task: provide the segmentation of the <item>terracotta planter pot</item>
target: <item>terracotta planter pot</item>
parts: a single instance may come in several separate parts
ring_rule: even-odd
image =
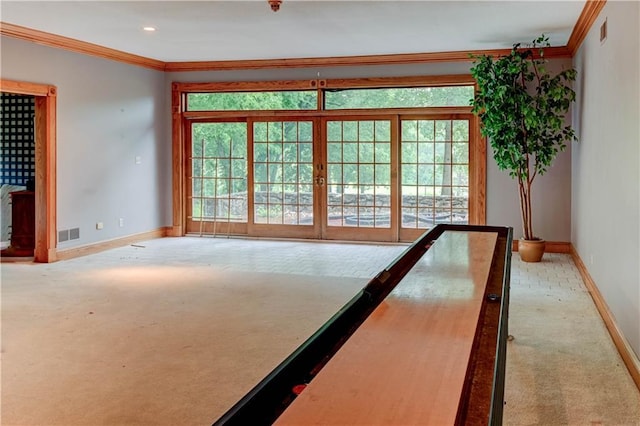
[[[522,261],[527,262],[540,262],[543,256],[545,248],[545,240],[541,239],[532,240],[528,240],[520,239],[518,245],[518,250]]]

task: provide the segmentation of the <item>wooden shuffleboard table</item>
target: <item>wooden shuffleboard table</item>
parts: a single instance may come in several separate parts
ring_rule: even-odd
[[[214,424],[219,425],[426,425],[501,424],[504,387],[512,232],[511,228],[480,226],[438,225],[420,238],[377,276],[319,330]]]

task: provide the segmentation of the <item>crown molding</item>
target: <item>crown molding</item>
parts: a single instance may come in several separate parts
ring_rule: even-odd
[[[572,56],[574,56],[581,45],[599,14],[606,4],[606,0],[587,0],[583,9],[575,25],[568,41],[567,46]]]
[[[6,36],[64,50],[117,61],[160,71],[173,72],[249,70],[289,68],[399,65],[447,62],[466,62],[473,61],[473,56],[487,55],[500,56],[508,54],[512,49],[501,49],[399,54],[301,58],[244,60],[165,62],[124,52],[90,43],[81,41],[12,24],[0,22],[0,34]],[[572,58],[572,50],[565,46],[545,48],[545,58]],[[600,1],[589,1],[588,3],[605,3]]]
[[[457,51],[424,53],[376,55],[337,57],[314,58],[300,58],[278,59],[218,61],[174,62],[166,62],[165,71],[171,72],[204,71],[252,70],[261,69],[294,68],[321,67],[356,66],[414,64],[444,62],[464,62],[473,60],[473,56],[486,55],[499,56],[508,54],[512,49],[495,49],[491,50]],[[545,57],[550,58],[570,58],[571,54],[566,47],[552,47],[545,50]]]
[[[28,28],[4,22],[0,22],[0,34],[6,36],[50,47],[59,48],[74,52],[107,59],[157,70],[164,71],[165,63],[161,61],[132,54],[67,37],[57,35]]]

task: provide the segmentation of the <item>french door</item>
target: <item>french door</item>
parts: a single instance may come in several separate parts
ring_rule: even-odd
[[[249,213],[249,234],[260,236],[314,238],[320,238],[319,189],[323,182],[317,172],[320,168],[320,156],[316,121],[307,119],[282,119],[269,118],[260,120],[249,120],[249,154],[250,166],[248,177],[250,190],[248,207]]]
[[[247,198],[248,192],[247,127],[245,122],[194,122],[186,127],[187,143],[185,157],[186,185],[185,192],[187,197],[186,208],[187,213],[186,228],[187,233],[214,235],[221,234],[246,234],[248,229],[248,219]]]
[[[392,145],[393,135],[397,134],[397,121],[392,118],[374,117],[352,117],[345,119],[325,119],[322,127],[326,150],[322,167],[326,170],[326,184],[323,188],[321,199],[323,200],[323,237],[330,239],[397,241],[397,215],[393,214],[394,206],[397,195],[397,186],[395,182],[397,160]]]
[[[470,114],[434,116],[372,115],[329,117],[264,117],[212,122],[191,122],[187,130],[191,143],[187,150],[187,232],[205,234],[241,234],[261,236],[384,241],[411,241],[436,223],[469,223],[471,151]]]
[[[413,241],[426,230],[440,223],[450,223],[467,224],[472,223],[470,212],[474,206],[470,204],[471,188],[477,189],[472,144],[471,121],[473,117],[469,114],[454,114],[456,115],[401,116],[399,140],[400,153],[399,176],[399,205],[400,239],[404,241]]]

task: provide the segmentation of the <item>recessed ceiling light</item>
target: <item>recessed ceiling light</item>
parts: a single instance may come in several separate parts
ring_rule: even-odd
[[[152,32],[156,31],[156,28],[151,26],[147,26],[143,27],[143,30],[148,32]]]

